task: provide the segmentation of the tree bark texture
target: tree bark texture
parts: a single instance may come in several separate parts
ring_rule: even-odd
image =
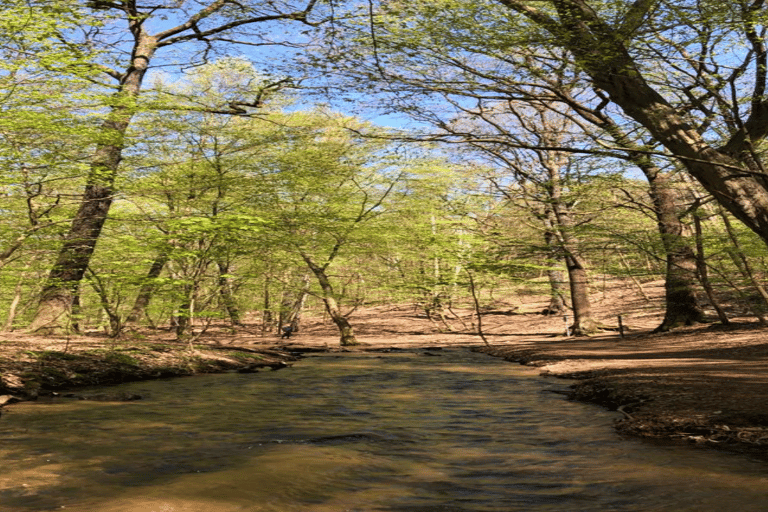
[[[665,316],[661,324],[654,331],[663,332],[682,325],[689,325],[705,321],[704,311],[700,306],[696,291],[698,275],[696,256],[688,237],[684,235],[685,227],[679,216],[678,195],[669,181],[669,177],[655,168],[641,166],[649,182],[650,187],[649,192],[654,204],[660,236],[666,255],[666,272],[665,287],[666,307]]]
[[[113,187],[125,144],[124,139],[126,131],[135,112],[134,103],[140,91],[143,79],[157,44],[156,39],[146,35],[139,25],[136,37],[131,65],[122,76],[120,86],[114,97],[115,103],[102,125],[105,142],[98,144],[91,160],[90,170],[81,203],[42,292],[36,315],[28,328],[29,332],[59,332],[66,329],[72,310],[73,299],[90,261],[113,200]]]
[[[555,228],[552,224],[552,220],[553,214],[544,215],[543,220],[545,224],[545,231],[544,235],[545,245],[548,252],[547,259],[548,268],[547,272],[550,289],[550,301],[548,306],[542,313],[546,315],[562,315],[566,313],[568,307],[565,298],[567,291],[566,283],[564,273],[556,267],[562,264],[562,251],[557,242],[557,237],[555,232]]]
[[[597,331],[597,324],[592,316],[589,295],[589,283],[586,263],[581,254],[578,238],[574,234],[574,222],[562,195],[559,172],[562,163],[558,161],[563,156],[555,154],[544,160],[544,164],[549,175],[548,192],[550,202],[548,209],[549,224],[557,234],[558,241],[561,246],[569,278],[569,283],[574,320],[571,330],[575,335],[588,335]]]

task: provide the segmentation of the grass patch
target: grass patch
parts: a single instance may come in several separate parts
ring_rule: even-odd
[[[68,353],[57,351],[51,351],[48,350],[44,351],[29,351],[23,352],[39,361],[50,361],[57,360],[70,361],[81,360],[85,358],[81,355]]]
[[[227,356],[240,361],[260,361],[264,359],[264,355],[239,351],[226,352]]]

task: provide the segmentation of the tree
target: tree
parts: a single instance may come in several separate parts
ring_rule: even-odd
[[[388,203],[396,193],[406,172],[388,153],[386,146],[379,142],[364,139],[354,134],[361,129],[359,122],[326,112],[319,111],[308,116],[295,116],[285,130],[285,139],[291,143],[261,162],[265,168],[262,175],[272,193],[266,199],[273,212],[268,218],[274,233],[273,244],[293,250],[305,263],[315,277],[320,288],[320,296],[330,317],[339,329],[341,346],[358,344],[353,328],[340,306],[341,295],[330,274],[331,267],[344,252],[375,242],[377,235],[375,222],[388,212]]]
[[[143,6],[132,0],[118,3],[92,1],[82,8],[82,30],[77,32],[64,30],[55,35],[76,55],[87,55],[92,47],[103,53],[94,65],[107,77],[113,80],[113,86],[103,85],[112,91],[102,105],[104,113],[101,125],[102,135],[96,144],[90,159],[90,169],[80,205],[43,290],[37,313],[29,327],[30,331],[57,330],[69,314],[113,200],[115,181],[126,144],[126,133],[132,120],[140,108],[139,99],[145,77],[158,51],[191,43],[202,49],[199,58],[203,60],[216,41],[229,39],[223,36],[257,25],[280,21],[296,21],[311,25],[308,17],[316,3],[312,0],[297,11],[289,5],[271,2],[234,4],[226,0],[212,0],[201,5],[197,2],[166,2],[159,5]],[[228,114],[240,114],[259,106],[259,93],[257,89],[253,99],[234,99],[219,111]],[[179,20],[170,27],[167,20]],[[75,39],[75,34],[83,34],[83,39]],[[195,62],[192,56],[187,62]]]
[[[359,79],[363,77],[386,84],[387,101],[408,114],[435,125],[442,131],[421,136],[460,144],[469,143],[479,148],[500,145],[589,154],[632,162],[643,171],[649,182],[661,238],[667,253],[667,315],[659,330],[703,320],[703,313],[697,301],[695,259],[679,217],[685,212],[666,175],[652,158],[655,146],[642,140],[646,132],[637,133],[637,126],[622,119],[602,89],[583,85],[584,79],[579,68],[572,65],[572,55],[535,35],[498,33],[509,23],[509,16],[491,3],[453,3],[450,9],[438,9],[438,2],[403,3],[390,1],[374,13],[357,35],[355,26],[350,27],[351,40],[360,42],[357,46],[347,47],[336,55],[345,71]],[[518,140],[512,105],[527,103],[534,108],[545,108],[556,114],[570,119],[572,131],[581,131],[585,135],[579,142],[556,146]],[[478,133],[471,124],[466,130],[451,121],[451,115],[461,119],[476,119],[488,128]],[[496,34],[492,41],[485,36],[489,31]]]
[[[493,129],[504,125],[503,132],[508,136],[507,145],[501,140],[491,143],[470,140],[470,145],[483,151],[504,165],[515,177],[516,185],[527,190],[523,200],[534,204],[530,208],[536,212],[543,225],[544,238],[551,250],[553,245],[557,245],[557,252],[564,261],[568,273],[574,321],[571,330],[576,335],[591,334],[597,330],[597,324],[592,317],[589,295],[588,265],[576,233],[577,220],[573,206],[577,199],[569,198],[568,188],[576,188],[568,180],[572,165],[571,154],[554,148],[569,146],[577,141],[571,139],[568,119],[544,105],[518,105],[511,103],[501,115],[482,117]],[[521,145],[536,148],[527,150],[518,149]],[[539,148],[553,148],[548,150]]]
[[[716,200],[768,243],[768,187],[760,153],[762,144],[768,134],[766,85],[768,52],[762,37],[764,1],[748,2],[744,0],[725,4],[706,2],[670,2],[650,0],[610,5],[582,0],[556,0],[533,3],[520,0],[497,0],[518,17],[509,21],[537,33],[539,43],[565,48],[573,58],[573,66],[584,71],[595,86],[606,93],[608,98],[641,126],[689,171]],[[654,55],[649,61],[642,55]]]

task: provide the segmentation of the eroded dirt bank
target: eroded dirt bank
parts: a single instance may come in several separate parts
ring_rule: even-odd
[[[687,328],[670,333],[633,335],[622,338],[616,335],[531,341],[523,345],[499,345],[476,349],[509,360],[541,368],[541,374],[579,380],[573,387],[573,399],[597,403],[624,413],[624,417],[616,423],[617,430],[624,435],[681,440],[714,447],[768,453],[768,342],[766,329],[749,323],[727,327],[713,325]]]
[[[591,337],[567,337],[563,331],[564,319],[539,315],[546,301],[507,300],[485,314],[483,324],[489,347],[476,335],[472,311],[456,309],[442,321],[429,320],[413,305],[363,307],[350,318],[363,345],[352,350],[384,349],[388,347],[407,349],[454,346],[466,346],[508,360],[537,367],[543,374],[574,379],[572,398],[601,404],[624,413],[616,426],[620,433],[634,436],[679,440],[705,446],[768,453],[768,330],[744,319],[730,326],[704,325],[680,329],[667,333],[651,334],[662,314],[657,301],[640,297],[627,286],[603,290],[593,297],[594,310],[602,324],[612,326],[620,313],[630,330],[624,338],[614,331]],[[337,331],[325,317],[308,318],[300,333],[289,341],[263,334],[256,324],[232,332],[229,328],[213,329],[192,344],[175,342],[171,333],[161,331],[128,336],[116,341],[98,337],[44,338],[7,333],[0,335],[0,395],[29,399],[82,386],[105,385],[127,381],[225,371],[268,371],[289,366],[299,352],[311,350],[340,350]],[[646,284],[643,292],[652,299],[663,292],[662,283]]]
[[[38,337],[5,333],[0,342],[0,406],[17,401],[34,400],[41,396],[49,396],[87,386],[107,386],[125,382],[229,371],[250,372],[279,369],[289,366],[297,357],[286,351],[272,349],[219,344],[217,340],[205,344],[176,342],[160,338],[149,341],[130,339],[114,340],[92,336],[65,338]],[[108,399],[112,396],[107,392],[98,394],[99,399]],[[115,400],[139,398],[114,396]]]

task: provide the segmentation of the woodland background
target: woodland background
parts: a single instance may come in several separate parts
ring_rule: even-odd
[[[762,162],[768,133],[764,2],[556,1],[484,1],[336,2],[134,1],[1,1],[0,120],[0,307],[3,329],[43,333],[104,332],[113,338],[143,327],[170,329],[182,340],[224,321],[235,331],[248,319],[269,334],[290,323],[300,332],[302,311],[323,308],[338,328],[343,346],[357,343],[350,315],[361,306],[412,303],[437,322],[461,305],[481,312],[516,294],[550,295],[542,314],[570,315],[572,332],[586,335],[604,327],[591,315],[590,287],[618,278],[635,284],[665,281],[660,331],[712,319],[746,315],[768,322],[765,243],[768,238],[768,181]]]

